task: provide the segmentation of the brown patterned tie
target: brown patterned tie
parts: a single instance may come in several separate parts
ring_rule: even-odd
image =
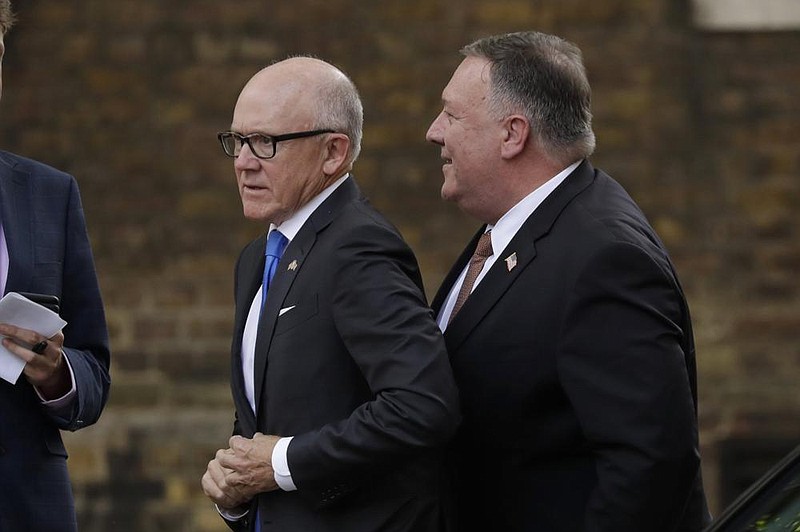
[[[448,322],[449,324],[467,299],[471,292],[475,282],[485,263],[488,257],[493,254],[490,231],[486,231],[480,238],[478,242],[474,253],[470,260],[467,272],[459,292]]]

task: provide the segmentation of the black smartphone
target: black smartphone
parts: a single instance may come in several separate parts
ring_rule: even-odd
[[[16,292],[20,295],[58,314],[60,310],[60,302],[58,297],[54,295],[43,294],[22,292]]]

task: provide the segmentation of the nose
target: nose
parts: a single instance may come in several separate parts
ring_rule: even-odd
[[[431,124],[426,134],[426,140],[433,143],[441,145],[445,144],[444,143],[442,133],[442,128],[443,112],[440,112]]]
[[[251,151],[249,144],[245,143],[241,148],[239,154],[234,159],[234,167],[236,171],[240,171],[258,168],[258,159]]]

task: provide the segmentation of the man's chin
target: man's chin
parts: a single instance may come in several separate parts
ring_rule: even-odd
[[[457,202],[457,195],[455,191],[450,187],[446,184],[442,186],[440,194],[442,199],[449,202]]]
[[[262,223],[269,223],[270,219],[269,214],[260,209],[252,209],[245,206],[243,209],[243,214],[246,219],[250,221]]]

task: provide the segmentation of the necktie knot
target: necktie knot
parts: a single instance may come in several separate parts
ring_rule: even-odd
[[[278,230],[274,230],[268,235],[265,253],[265,262],[262,283],[262,311],[266,302],[268,290],[273,277],[277,269],[277,265],[288,243],[288,239]]]
[[[280,258],[289,240],[278,230],[273,230],[269,235],[267,241],[265,255],[271,257]]]
[[[488,232],[483,233],[480,238],[475,249],[474,256],[480,257],[485,260],[493,254],[492,244],[491,239],[491,231],[486,231]]]

